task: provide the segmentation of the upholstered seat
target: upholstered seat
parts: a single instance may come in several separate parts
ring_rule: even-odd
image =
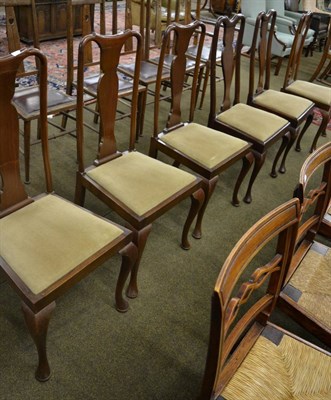
[[[294,94],[298,96],[302,96],[306,98],[310,99],[314,102],[323,104],[327,107],[331,107],[331,88],[305,81],[297,80],[292,83],[286,87],[286,91]]]
[[[331,357],[297,340],[275,328],[267,326],[262,333],[222,393],[223,398],[227,400],[242,400],[263,399],[282,400],[287,399],[296,400],[307,399],[311,400],[326,399],[331,395]]]
[[[87,259],[91,254],[95,254],[110,242],[120,237],[124,232],[121,228],[100,219],[82,209],[55,195],[48,195],[1,219],[0,220],[0,230],[1,234],[0,247],[0,255],[12,269],[34,294],[39,294],[68,274]],[[11,240],[15,237],[15,241]]]
[[[258,109],[252,107],[242,103],[238,103],[228,110],[221,113],[216,116],[217,120],[237,130],[242,131],[249,136],[262,143],[270,139],[276,133],[287,125],[288,121],[271,113]]]
[[[313,105],[312,101],[300,97],[269,89],[269,90],[263,92],[254,98],[254,104],[263,107],[267,108],[268,110],[283,114],[285,116],[292,119],[293,118],[298,119],[302,115],[304,111],[311,107]]]
[[[247,148],[247,142],[230,136],[226,134],[195,123],[190,123],[167,134],[159,137],[159,139],[175,149],[208,168],[212,168],[223,162],[225,162],[235,154],[242,151]]]
[[[175,168],[138,152],[131,152],[124,154],[118,158],[89,171],[87,171],[87,175],[112,195],[132,210],[136,214],[140,216],[144,215],[160,204],[169,199],[177,192],[185,188],[196,180],[195,176],[184,171]]]

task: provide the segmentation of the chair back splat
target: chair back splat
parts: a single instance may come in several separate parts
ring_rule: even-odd
[[[23,50],[7,56],[0,58],[0,84],[1,88],[0,105],[0,262],[1,272],[22,300],[22,308],[26,324],[30,334],[35,343],[38,354],[38,365],[35,375],[39,381],[47,381],[51,374],[46,352],[46,344],[48,325],[57,298],[111,257],[114,253],[119,252],[122,257],[122,262],[115,292],[115,300],[117,311],[126,312],[129,304],[122,294],[126,280],[137,257],[137,248],[132,242],[133,233],[129,230],[96,215],[60,197],[53,192],[48,146],[47,101],[47,60],[40,50],[32,48]],[[18,113],[13,101],[17,71],[24,60],[29,57],[36,57],[40,72],[38,89],[39,125],[46,185],[46,192],[30,198],[21,180],[19,160],[19,132]]]
[[[15,107],[12,103],[15,87],[15,83],[17,72],[24,59],[34,56],[38,59],[41,67],[39,78],[40,86],[40,123],[45,124],[47,112],[47,93],[46,89],[47,81],[47,61],[45,56],[39,51],[35,49],[26,49],[14,57],[10,55],[1,59],[0,84],[2,89],[0,99],[1,110],[0,139],[0,172],[2,184],[0,199],[0,208],[1,214],[6,213],[6,210],[19,207],[30,201],[26,192],[20,176],[19,149],[19,121],[17,117],[17,111]],[[42,148],[46,178],[46,184],[47,192],[52,192],[52,183],[48,151],[48,143],[43,136],[43,144]],[[46,131],[45,126],[41,126],[42,134]],[[8,139],[8,132],[12,133],[9,141]]]
[[[168,129],[175,127],[182,122],[181,118],[182,114],[181,107],[182,96],[184,91],[186,75],[187,51],[191,43],[192,45],[192,38],[196,33],[199,38],[197,45],[197,52],[192,80],[189,115],[189,122],[193,121],[196,101],[198,79],[198,75],[200,70],[200,60],[205,36],[206,28],[204,24],[198,21],[196,21],[188,25],[179,25],[173,24],[168,27],[164,34],[164,43],[161,49],[158,72],[155,91],[154,124],[154,136],[159,133],[158,127],[159,109],[161,93],[162,79],[162,73],[163,69],[161,67],[164,63],[167,53],[167,48],[169,48],[170,42],[173,41],[172,54],[173,58],[171,66],[171,106],[167,124]]]
[[[276,20],[276,11],[269,11],[268,13],[262,12],[258,14],[254,30],[252,45],[250,51],[249,87],[247,104],[250,104],[255,93],[257,94],[264,90],[270,89],[271,52],[273,36],[268,32],[274,32]],[[258,62],[258,74],[257,85],[255,88],[255,72],[256,62]]]

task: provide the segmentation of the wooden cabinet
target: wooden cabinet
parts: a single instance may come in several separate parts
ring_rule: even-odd
[[[66,37],[66,12],[67,2],[63,0],[36,0],[36,12],[37,16],[40,41]],[[16,10],[17,19],[20,37],[23,42],[31,44],[33,39],[32,32],[32,24],[30,12],[27,6],[18,6]],[[80,7],[74,7],[75,17],[75,28],[74,33],[78,35],[81,33],[81,11]]]

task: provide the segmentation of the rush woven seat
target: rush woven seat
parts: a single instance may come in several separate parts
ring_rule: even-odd
[[[302,212],[299,229],[296,241],[296,248],[294,257],[286,278],[285,284],[280,294],[279,307],[305,328],[317,336],[329,346],[331,342],[331,314],[330,310],[331,264],[331,249],[317,242],[318,238],[316,235],[329,205],[331,194],[331,143],[329,142],[319,148],[307,158],[301,169],[299,183],[293,195],[301,200]],[[319,185],[311,185],[318,174],[322,175]]]
[[[312,316],[316,317],[320,321],[331,331],[331,295],[330,291],[331,285],[331,249],[326,246],[315,242],[309,250],[300,265],[283,290],[284,293],[296,301],[299,306]]]
[[[299,199],[295,198],[278,207],[260,219],[237,243],[225,261],[217,279],[212,297],[209,345],[205,373],[199,400],[304,400],[318,400],[331,398],[331,353],[311,344],[270,322],[282,283],[292,263],[301,211]]]
[[[327,399],[331,397],[331,357],[317,350],[268,325],[262,333],[241,365],[222,393],[222,398],[229,400],[249,400],[256,399],[283,400],[287,399],[296,400],[308,399],[313,400]]]

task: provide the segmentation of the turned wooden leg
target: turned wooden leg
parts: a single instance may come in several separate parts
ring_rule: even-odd
[[[242,168],[236,182],[232,198],[232,204],[237,207],[239,204],[238,193],[240,188],[243,181],[250,169],[254,161],[254,156],[252,152],[247,153],[242,160],[243,163]]]
[[[262,154],[255,151],[253,151],[255,162],[251,177],[248,186],[246,194],[244,198],[244,202],[249,203],[247,204],[251,203],[252,199],[251,193],[252,189],[252,187],[255,181],[257,176],[261,169],[265,161],[266,156],[266,152],[262,153]]]
[[[295,150],[299,152],[301,151],[301,147],[300,145],[302,138],[310,125],[312,123],[314,115],[314,113],[313,113],[308,116],[304,126],[300,132],[298,136],[295,148]]]
[[[277,175],[277,174],[276,170],[278,161],[280,157],[286,149],[290,147],[294,143],[296,136],[296,130],[292,130],[294,131],[288,132],[283,136],[282,141],[274,160],[271,171],[270,176],[276,179]],[[285,167],[283,172],[285,173]]]
[[[138,290],[137,279],[138,271],[142,255],[150,232],[152,227],[152,224],[146,226],[142,229],[138,231],[131,227],[130,229],[133,231],[134,235],[133,242],[137,246],[138,254],[135,262],[132,268],[130,280],[127,290],[126,295],[130,298],[136,298],[138,294]]]
[[[136,246],[132,242],[122,249],[119,253],[122,257],[122,262],[120,271],[119,276],[117,282],[115,294],[115,302],[117,311],[122,312],[126,312],[129,306],[128,301],[124,299],[123,294],[123,289],[129,275],[136,260],[138,255],[138,251]]]
[[[297,130],[293,130],[292,134],[290,136],[288,144],[285,149],[281,162],[280,166],[278,170],[280,173],[284,174],[286,171],[286,162],[287,156],[295,141],[299,133],[299,128],[295,129]]]
[[[24,121],[24,155],[25,175],[25,182],[26,184],[30,183],[30,148],[31,142],[30,144],[31,130],[31,122],[29,121]]]
[[[55,307],[55,302],[53,302],[48,305],[43,309],[37,313],[35,313],[22,301],[22,309],[27,327],[35,343],[38,352],[38,356],[39,360],[37,369],[35,375],[36,379],[40,381],[47,381],[50,376],[50,369],[49,364],[47,359],[46,348],[46,340],[48,327],[51,314]]]
[[[219,177],[218,175],[208,181],[204,180],[203,192],[204,190],[204,197],[203,202],[198,214],[196,224],[192,236],[197,239],[200,239],[202,235],[202,220],[209,201],[209,200],[213,193],[215,189]],[[189,242],[188,245],[187,249],[190,247]],[[183,245],[181,246],[185,249]]]

